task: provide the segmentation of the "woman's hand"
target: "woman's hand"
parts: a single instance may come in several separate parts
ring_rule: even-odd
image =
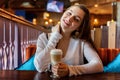
[[[52,72],[59,77],[63,77],[69,75],[69,70],[67,65],[63,63],[59,63],[53,66],[52,67]]]
[[[58,23],[56,26],[52,27],[52,32],[57,32],[55,31],[60,32],[60,25]]]

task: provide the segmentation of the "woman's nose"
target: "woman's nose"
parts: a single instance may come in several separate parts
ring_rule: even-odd
[[[73,16],[68,16],[67,20],[70,22],[74,21],[73,20]]]

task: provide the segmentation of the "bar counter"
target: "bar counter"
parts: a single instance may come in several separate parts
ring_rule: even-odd
[[[36,71],[22,71],[8,70],[1,70],[0,73],[0,80],[120,80],[120,73],[99,73],[91,74],[87,74],[76,76],[69,77],[65,77],[57,79],[54,79],[50,77],[50,73],[48,72],[40,73]]]

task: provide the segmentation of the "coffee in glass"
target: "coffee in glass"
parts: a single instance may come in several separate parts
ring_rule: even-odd
[[[62,56],[62,50],[60,49],[53,49],[50,51],[51,63],[53,65],[54,65],[61,62]],[[58,76],[53,73],[51,76],[53,78],[58,78]]]

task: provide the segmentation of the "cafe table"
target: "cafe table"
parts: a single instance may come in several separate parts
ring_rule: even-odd
[[[34,71],[24,71],[10,70],[0,70],[0,80],[120,80],[120,73],[100,73],[90,74],[86,74],[77,76],[67,77],[69,76],[65,77],[56,79],[50,77],[50,73],[48,72],[38,73],[40,72]]]

